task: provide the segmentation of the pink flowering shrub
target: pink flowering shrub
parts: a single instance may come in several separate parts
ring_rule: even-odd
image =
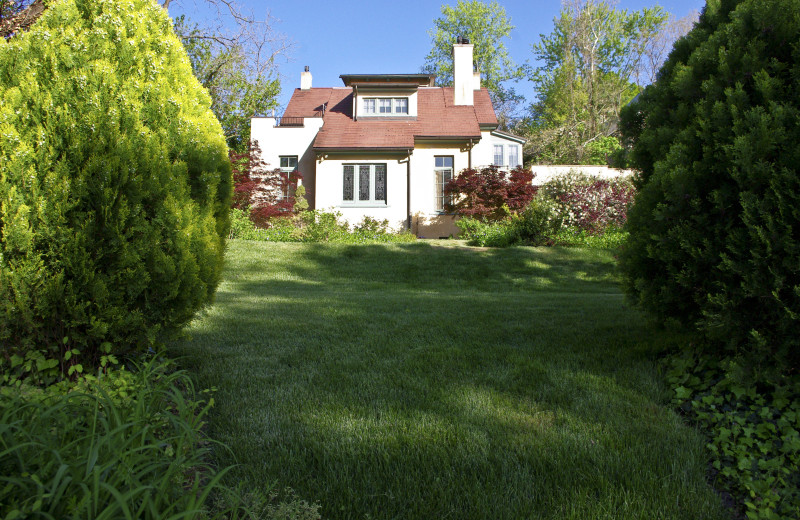
[[[574,172],[553,179],[541,187],[543,192],[556,203],[558,212],[564,226],[578,229],[594,235],[603,233],[609,228],[622,228],[626,220],[628,207],[632,202],[636,191],[632,183],[628,178],[619,178],[603,179]]]

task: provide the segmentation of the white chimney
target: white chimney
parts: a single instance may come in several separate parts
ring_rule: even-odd
[[[473,105],[474,80],[473,71],[473,45],[469,43],[469,39],[459,37],[456,44],[453,45],[453,64],[454,86],[455,95],[454,100],[454,105]]]
[[[477,71],[473,73],[473,90],[480,90],[481,86],[481,78],[480,73],[481,72]]]
[[[312,85],[312,75],[309,70],[309,66],[305,66],[305,70],[301,75],[301,87],[300,85],[301,90],[307,90],[311,89]]]

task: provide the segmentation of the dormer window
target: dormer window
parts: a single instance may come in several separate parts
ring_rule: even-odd
[[[409,111],[409,105],[408,98],[363,98],[363,115],[408,115]]]

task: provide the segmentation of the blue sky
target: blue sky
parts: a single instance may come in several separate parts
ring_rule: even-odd
[[[433,27],[433,20],[441,15],[441,4],[456,5],[455,0],[447,2],[414,0],[395,3],[358,0],[339,2],[320,0],[271,1],[255,0],[238,0],[262,20],[268,11],[277,21],[274,28],[295,42],[288,60],[279,64],[283,91],[279,100],[284,107],[300,82],[300,73],[307,64],[311,69],[314,87],[342,86],[340,74],[371,73],[418,73],[431,46],[431,40],[427,31]],[[505,9],[515,27],[506,45],[513,60],[518,64],[532,59],[531,45],[539,41],[539,34],[549,34],[553,28],[553,21],[560,9],[560,2],[552,0],[535,2],[520,0],[498,1]],[[620,0],[618,6],[623,9],[637,10],[658,4],[679,18],[694,10],[701,11],[705,0],[663,0],[656,2],[637,0]],[[173,16],[184,13],[190,18],[198,20],[209,15],[201,0],[182,0],[182,4],[169,10]],[[530,101],[535,97],[530,82],[522,80],[513,87]]]

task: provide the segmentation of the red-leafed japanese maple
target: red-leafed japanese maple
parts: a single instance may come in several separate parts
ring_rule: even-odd
[[[444,189],[445,194],[451,198],[452,202],[445,205],[446,211],[483,220],[500,220],[525,208],[535,196],[537,188],[531,184],[534,176],[530,169],[519,166],[509,172],[500,170],[494,165],[477,170],[470,168],[464,170],[456,177],[447,183]]]
[[[230,150],[229,154],[233,170],[234,190],[232,204],[233,208],[249,211],[249,218],[257,227],[270,227],[269,221],[273,218],[290,216],[295,206],[295,192],[298,182],[302,177],[297,170],[288,174],[280,169],[267,169],[267,165],[261,158],[261,151],[257,142],[253,142],[248,153],[240,153]]]

